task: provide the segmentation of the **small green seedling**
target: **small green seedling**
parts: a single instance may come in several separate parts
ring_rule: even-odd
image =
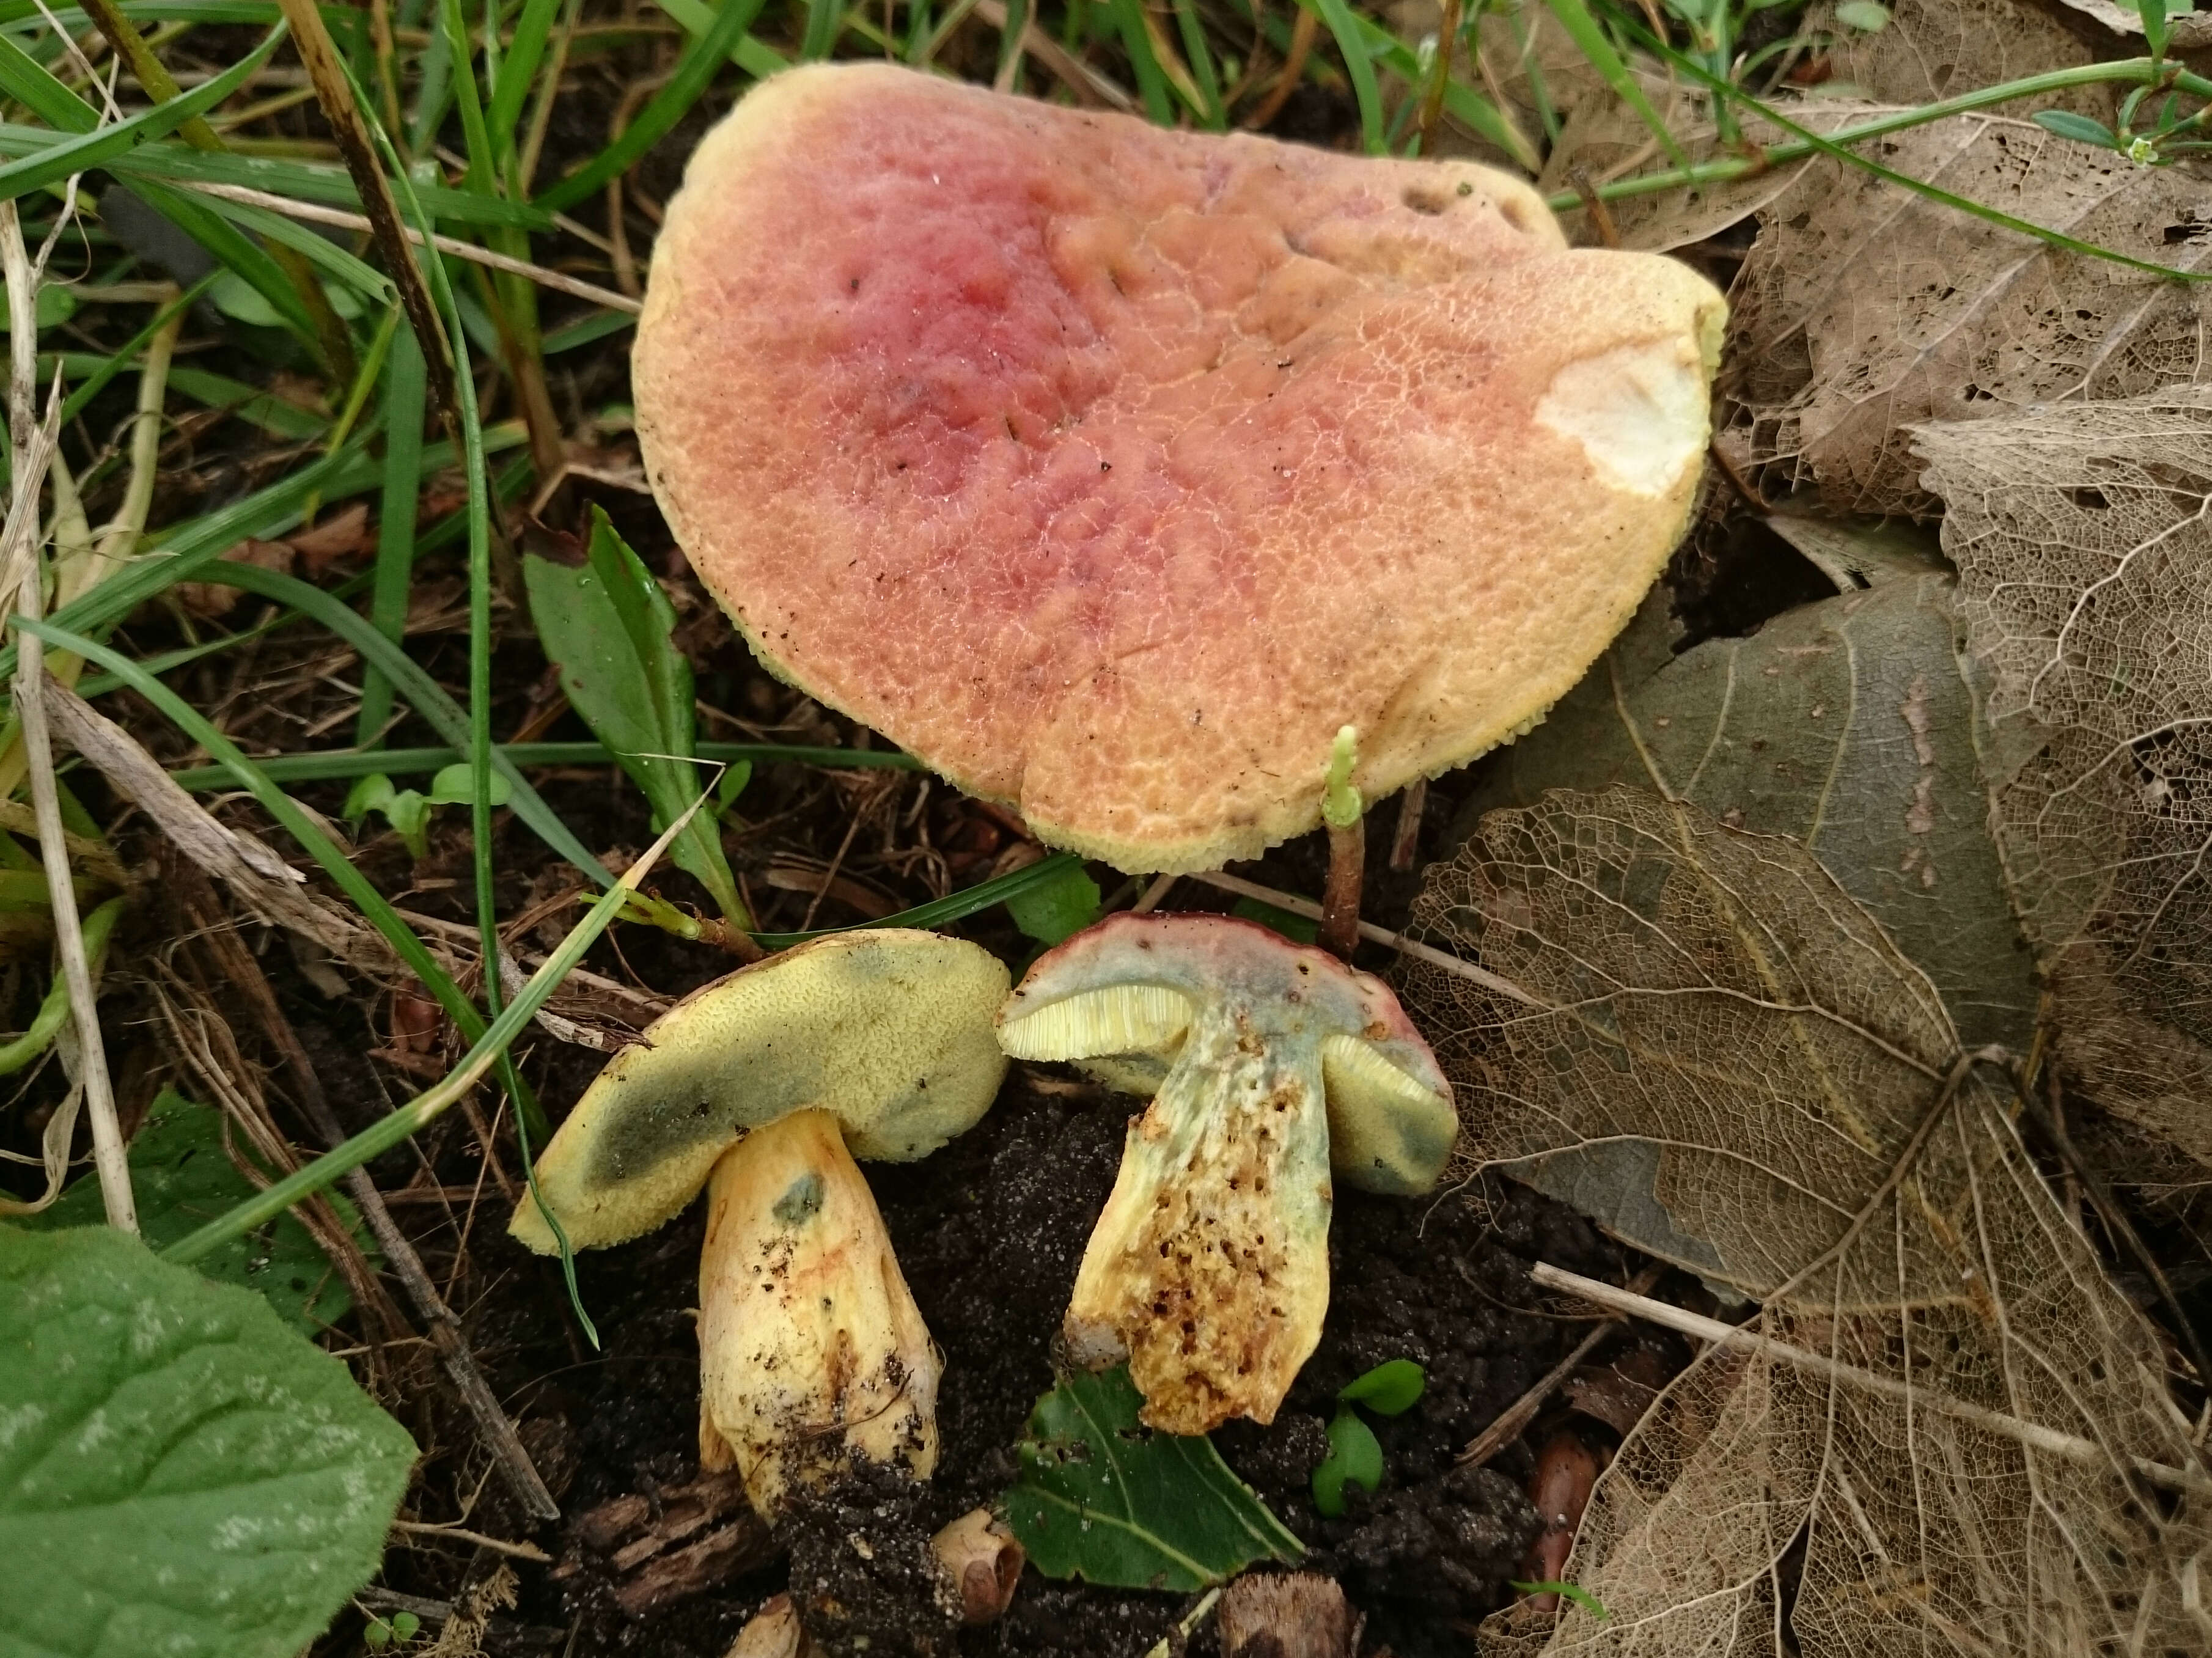
[[[420,1631],[420,1621],[415,1614],[403,1611],[393,1614],[388,1620],[371,1614],[362,1633],[363,1643],[371,1651],[380,1651],[394,1644],[401,1644],[413,1640]]]
[[[1311,1485],[1316,1509],[1325,1517],[1338,1517],[1345,1509],[1344,1487],[1348,1481],[1371,1493],[1380,1485],[1383,1472],[1382,1446],[1355,1406],[1387,1418],[1399,1416],[1419,1399],[1426,1384],[1424,1370],[1417,1363],[1403,1358],[1389,1360],[1361,1375],[1339,1392],[1337,1411],[1328,1429],[1332,1451],[1314,1471]]]
[[[1080,865],[1072,865],[1054,878],[1006,900],[1009,914],[1025,935],[1047,946],[1055,945],[1099,920],[1103,896],[1097,884]]]
[[[431,808],[443,805],[469,805],[473,799],[471,766],[464,762],[447,766],[436,773],[428,793],[398,789],[386,774],[374,772],[359,780],[349,794],[342,815],[356,820],[373,812],[383,815],[417,861],[425,857]],[[511,793],[507,782],[500,773],[489,774],[489,795],[494,806],[506,804]]]
[[[1509,1586],[1517,1592],[1526,1595],[1552,1594],[1565,1597],[1599,1620],[1608,1619],[1609,1612],[1598,1598],[1585,1589],[1571,1583],[1555,1581],[1529,1582],[1509,1580]]]

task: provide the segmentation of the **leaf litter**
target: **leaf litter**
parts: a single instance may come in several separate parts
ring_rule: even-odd
[[[1927,486],[1947,501],[1942,547],[1958,564],[1969,647],[1988,671],[1995,828],[2019,910],[2057,1000],[2059,1054],[2075,1084],[2103,1105],[2211,1167],[2212,1163],[2212,388],[2185,386],[2130,400],[2057,405],[2010,418],[1924,426],[1915,435]]]
[[[1784,487],[1814,483],[1832,509],[1931,515],[1937,503],[1922,487],[1906,428],[1919,422],[2003,417],[2051,400],[2126,398],[2195,379],[2203,369],[2205,297],[2199,286],[2160,280],[2096,258],[2068,252],[1907,193],[1857,170],[1824,159],[1769,204],[1732,292],[1723,443],[1741,465],[1765,469]],[[1899,131],[1861,147],[1882,166],[2084,241],[2187,273],[2212,261],[2212,198],[2187,169],[2144,167],[2011,118],[1975,114]]]
[[[1404,987],[1460,1091],[1472,1163],[1514,1165],[1597,1147],[1642,1159],[1651,1173],[1656,1220],[1609,1217],[1618,1235],[1762,1303],[1752,1327],[1772,1346],[1711,1345],[1667,1388],[1598,1484],[1568,1571],[1609,1613],[1567,1606],[1551,1631],[1498,1613],[1487,1631],[1508,1651],[1664,1653],[1768,1651],[1784,1619],[1804,1655],[2199,1649],[2212,1631],[2203,1597],[2212,1482],[2166,1388],[2163,1351],[2052,1195],[2017,1138],[1996,1051],[1966,1048],[1934,986],[1798,841],[1728,827],[1694,805],[1624,785],[1490,813],[1455,859],[1433,866],[1412,929],[1429,942],[1480,961],[1540,999],[1540,1011],[1415,961]]]

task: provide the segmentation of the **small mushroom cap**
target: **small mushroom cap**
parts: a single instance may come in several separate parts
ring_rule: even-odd
[[[1459,1127],[1449,1082],[1387,984],[1316,947],[1299,945],[1255,923],[1224,916],[1155,914],[1113,915],[1041,957],[1006,1001],[999,1018],[1000,1043],[1012,1058],[1081,1061],[1115,1086],[1146,1092],[1145,1080],[1164,1074],[1200,1008],[1233,1001],[1261,1040],[1297,1037],[1319,1043],[1334,1171],[1354,1187],[1386,1194],[1412,1195],[1431,1189],[1446,1165]]]
[[[969,793],[1015,805],[1042,838],[1128,870],[1207,870],[1316,826],[1334,733],[1356,726],[1367,799],[1466,762],[1534,725],[1623,627],[1682,531],[1699,476],[1725,301],[1686,265],[1656,255],[1569,249],[1540,197],[1516,179],[1470,163],[1348,157],[1249,136],[1188,133],[1008,96],[887,65],[799,67],[763,82],[700,144],[657,244],[632,366],[638,432],[655,495],[691,562],[770,669],[905,746]]]
[[[719,1157],[750,1130],[807,1108],[836,1114],[854,1157],[894,1161],[919,1159],[971,1127],[992,1104],[1006,1060],[993,1037],[992,1018],[1010,983],[1006,967],[981,946],[927,932],[878,928],[835,935],[796,947],[705,987],[678,1003],[605,1067],[562,1124],[537,1163],[538,1188],[578,1248],[617,1244],[656,1228],[681,1211],[703,1185]],[[513,1236],[542,1254],[558,1246],[536,1203],[526,1194],[509,1225]]]

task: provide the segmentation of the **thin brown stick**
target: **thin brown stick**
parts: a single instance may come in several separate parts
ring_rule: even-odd
[[[2161,1488],[2199,1495],[2212,1495],[2212,1479],[2201,1472],[2177,1468],[2136,1455],[2118,1456],[2094,1441],[1981,1406],[1932,1389],[1851,1365],[1829,1357],[1640,1295],[1540,1262],[1531,1267],[1531,1279],[1544,1286],[1570,1293],[1601,1308],[1626,1314],[1701,1340],[1785,1363],[1799,1370],[1965,1422],[1999,1437],[2078,1464],[2120,1469],[2123,1465]]]
[[[1452,62],[1455,57],[1463,15],[1463,0],[1443,0],[1437,38],[1436,57],[1429,85],[1425,91],[1419,116],[1420,155],[1426,159],[1434,156],[1437,135],[1441,125]]]
[[[1469,1443],[1458,1458],[1461,1466],[1482,1466],[1522,1433],[1555,1390],[1565,1382],[1599,1344],[1620,1329],[1626,1321],[1625,1314],[1604,1321],[1588,1332],[1570,1352]],[[1632,1278],[1628,1287],[1632,1293],[1647,1294],[1664,1272],[1663,1264],[1653,1264]]]
[[[1368,922],[1359,923],[1359,936],[1468,980],[1532,1008],[1550,1011],[1549,1005],[1510,981],[1432,946]],[[1239,896],[1251,897],[1287,912],[1316,920],[1322,919],[1322,906],[1309,899],[1216,871],[1187,877]]]
[[[138,1229],[125,1145],[116,1109],[60,808],[52,745],[40,689],[46,678],[42,640],[19,629],[17,670],[11,687],[26,760],[60,965],[78,1044],[77,1074],[92,1131],[95,1166],[109,1225],[134,1235]],[[38,547],[39,501],[47,459],[54,446],[60,410],[58,375],[46,422],[38,421],[35,300],[41,274],[26,250],[15,203],[0,203],[0,264],[3,266],[11,331],[9,403],[12,491],[0,557],[12,593],[0,596],[0,604],[33,621],[40,615],[43,595]]]
[[[1398,817],[1388,865],[1395,874],[1411,872],[1416,860],[1428,786],[1426,778],[1417,778],[1401,792]]]
[[[1033,15],[1024,29],[1021,49],[1063,82],[1083,102],[1109,106],[1125,112],[1135,112],[1138,105],[1128,93],[1063,49],[1055,40],[1036,27]],[[1007,23],[1007,14],[1002,0],[975,0],[971,14],[1002,32]]]
[[[348,1191],[423,1321],[450,1380],[475,1420],[514,1493],[534,1518],[557,1521],[562,1513],[474,1360],[457,1317],[438,1291],[365,1169],[354,1169],[344,1178]],[[186,890],[186,903],[200,929],[199,943],[216,968],[218,979],[240,993],[286,1066],[293,1095],[318,1134],[332,1148],[346,1138],[313,1063],[256,960],[216,908],[212,890],[197,870],[182,865],[197,890]]]
[[[1243,118],[1240,124],[1247,131],[1262,131],[1273,121],[1300,81],[1318,36],[1318,15],[1313,9],[1300,6],[1297,10],[1287,58],[1283,70],[1262,103]]]
[[[1350,962],[1360,937],[1359,910],[1364,884],[1365,837],[1364,817],[1344,826],[1328,827],[1329,857],[1317,943],[1343,961]]]
[[[524,277],[541,286],[634,315],[641,311],[641,301],[587,282],[441,234],[431,236],[430,242],[441,252],[502,272]],[[276,212],[298,220],[368,233],[375,228],[368,217],[349,210],[307,203],[248,187],[216,184],[181,183],[179,187]],[[421,246],[425,242],[422,232],[403,224],[400,234],[411,246]]]

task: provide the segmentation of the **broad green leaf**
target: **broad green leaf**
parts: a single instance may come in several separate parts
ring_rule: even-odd
[[[315,1349],[255,1295],[160,1260],[139,1240],[103,1227],[41,1234],[0,1227],[0,1553],[8,1588],[0,1594],[0,1652],[33,1658],[289,1658],[317,1637],[350,1594],[378,1569],[386,1532],[408,1482],[416,1449],[405,1431],[363,1395],[343,1364]]]
[[[258,1187],[240,1173],[224,1146],[222,1114],[167,1088],[155,1099],[128,1150],[142,1236],[157,1252],[254,1194]],[[246,1237],[232,1241],[201,1260],[198,1269],[209,1278],[258,1292],[285,1319],[312,1336],[343,1316],[351,1306],[349,1293],[305,1227],[288,1212]],[[67,1188],[49,1209],[19,1223],[38,1231],[103,1225],[105,1212],[96,1175],[86,1174]],[[349,1229],[359,1230],[351,1205],[334,1193],[330,1199]]]
[[[475,795],[472,768],[465,760],[444,766],[436,772],[426,798],[431,805],[464,805],[472,803]],[[511,789],[505,776],[495,770],[490,773],[487,785],[491,805],[497,806],[507,805],[511,797]]]
[[[1373,1433],[1352,1409],[1341,1407],[1328,1424],[1328,1433],[1331,1446],[1330,1455],[1314,1469],[1312,1491],[1316,1509],[1325,1517],[1334,1518],[1344,1513],[1344,1486],[1350,1482],[1371,1493],[1380,1485],[1383,1473],[1382,1450]]]
[[[1340,1389],[1338,1397],[1340,1402],[1358,1404],[1379,1416],[1396,1417],[1412,1406],[1421,1396],[1426,1382],[1424,1369],[1413,1360],[1401,1358],[1388,1361],[1367,1371]]]
[[[1023,1473],[1005,1499],[1008,1522],[1038,1570],[1053,1577],[1079,1577],[1099,1585],[1191,1592],[1223,1582],[1256,1560],[1295,1562],[1304,1546],[1225,1467],[1208,1439],[1156,1433],[1139,1423],[1142,1399],[1123,1366],[1099,1375],[1077,1375],[1040,1398],[1018,1451]]]
[[[1887,26],[1893,17],[1889,9],[1876,0],[1844,0],[1844,3],[1836,6],[1834,15],[1837,21],[1850,29],[1867,33],[1877,33]]]
[[[1008,912],[1024,934],[1048,946],[1057,944],[1098,920],[1103,896],[1097,885],[1079,864],[1072,865],[1051,880],[1017,895],[1006,902]]]
[[[525,574],[533,619],[547,657],[556,665],[569,701],[647,796],[658,824],[674,823],[688,809],[707,780],[693,762],[696,734],[692,677],[689,662],[672,641],[677,617],[664,592],[597,507],[583,564],[566,565],[533,553],[525,556]],[[718,825],[710,814],[696,816],[671,850],[675,862],[704,884],[725,916],[745,925],[747,919],[721,848]]]

